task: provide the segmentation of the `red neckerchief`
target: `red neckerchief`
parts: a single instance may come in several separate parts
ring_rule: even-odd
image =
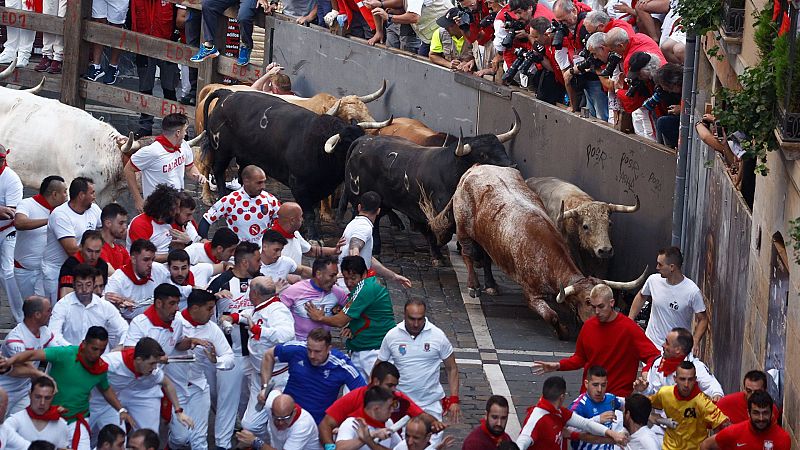
[[[182,285],[183,286],[195,286],[195,279],[193,274],[191,270],[189,270],[189,273],[186,279]]]
[[[378,429],[382,428],[386,428],[386,423],[377,420],[369,416],[364,410],[363,406],[352,415],[352,417],[356,417],[364,419],[364,420],[368,425]]]
[[[275,220],[270,228],[271,229],[280,233],[284,238],[289,239],[293,239],[295,234],[287,232],[280,224],[277,220]]]
[[[1,176],[6,167],[8,167],[8,166],[7,162],[4,162],[2,166],[1,168],[0,166],[0,174]]]
[[[176,230],[181,231],[185,231],[186,229],[186,227],[187,226],[178,224],[175,220],[171,223],[171,227]]]
[[[298,404],[295,404],[294,409],[294,417],[291,421],[289,426],[291,427],[300,417],[302,409],[301,408]]]
[[[280,297],[276,295],[269,300],[255,307],[254,312],[257,312],[276,302],[280,301]]]
[[[170,331],[174,331],[170,324],[168,324],[161,319],[158,315],[155,309],[154,305],[151,305],[142,313],[148,318],[152,325],[162,328],[167,329]]]
[[[205,243],[204,244],[204,249],[206,254],[212,262],[212,263],[216,264],[222,262],[219,260],[215,257],[214,256],[212,252],[212,245],[210,241],[209,241]]]
[[[499,436],[494,435],[488,428],[486,424],[486,418],[480,420],[480,428],[484,433],[493,443],[495,447],[499,445],[499,443],[503,441],[504,433]]]
[[[84,260],[83,256],[80,251],[78,251],[73,255],[79,263],[84,264],[82,263],[86,263],[85,258]]]
[[[688,397],[683,397],[680,393],[677,385],[674,386],[674,394],[677,400],[682,401],[687,401],[692,399],[701,393],[701,391],[696,382]]]
[[[135,359],[134,354],[135,349],[133,348],[122,349],[122,359],[125,366],[134,374],[135,378],[139,379],[140,375],[136,370],[134,360]]]
[[[129,263],[121,268],[122,272],[130,279],[133,284],[138,286],[145,285],[148,281],[152,280],[150,276],[143,278],[138,278],[133,268],[133,263]]]
[[[556,408],[553,404],[541,397],[538,402],[535,406],[545,410],[549,413],[561,417],[562,413],[561,408]]]
[[[194,320],[189,313],[188,308],[187,308],[182,311],[182,315],[186,321],[187,320],[193,327],[198,327],[202,325]]]
[[[51,421],[58,421],[61,417],[58,406],[51,406],[46,412],[42,414],[38,414],[32,410],[32,409],[29,405],[26,410],[30,418],[34,420]]]
[[[172,153],[177,152],[175,151],[180,151],[180,145],[176,146],[171,143],[164,135],[159,135],[159,136],[155,138],[155,141],[161,144],[167,152]]]
[[[685,357],[667,358],[662,357],[662,360],[659,365],[657,371],[662,373],[665,376],[669,375],[675,372],[680,364],[685,360]]]
[[[40,194],[37,194],[32,197],[34,201],[35,201],[52,212],[53,208],[54,209],[45,198],[45,197]]]
[[[84,359],[81,352],[83,348],[83,343],[80,343],[78,351],[76,355],[76,361],[79,361],[83,367],[86,371],[93,375],[100,375],[108,371],[108,364],[100,357],[93,365],[89,365]]]

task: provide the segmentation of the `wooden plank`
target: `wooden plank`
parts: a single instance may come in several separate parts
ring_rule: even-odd
[[[152,115],[158,117],[162,117],[168,114],[177,113],[182,113],[193,119],[195,112],[195,108],[178,102],[136,92],[110,85],[106,85],[102,83],[81,80],[81,93],[86,99],[120,107],[133,111]]]
[[[82,38],[85,29],[85,25],[91,18],[92,0],[66,0],[67,4],[63,40],[64,49],[61,82],[61,90],[60,101],[68,105],[83,109],[85,102],[79,91],[80,77],[88,65],[90,46],[84,44]]]
[[[216,58],[217,64],[217,72],[221,75],[232,78],[250,84],[257,80],[265,73],[262,67],[256,64],[252,64],[242,67],[235,64],[236,58],[221,56]]]
[[[39,31],[59,35],[64,35],[64,25],[65,19],[60,17],[16,9],[0,6],[0,26],[9,26],[18,28]]]
[[[189,60],[199,49],[181,43],[142,34],[100,23],[87,21],[84,39],[89,42],[97,43],[162,60],[197,68],[202,65]]]
[[[2,81],[11,85],[20,86],[24,88],[29,88],[38,85],[44,76],[45,78],[45,84],[42,90],[53,92],[61,92],[61,75],[56,75],[41,73],[35,71],[31,69],[18,68],[8,77]]]

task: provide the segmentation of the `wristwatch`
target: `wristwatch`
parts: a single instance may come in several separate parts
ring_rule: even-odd
[[[178,408],[174,410],[175,414],[182,414],[184,411],[184,409],[179,407],[180,408]]]
[[[121,408],[117,411],[120,415],[124,413],[128,413],[128,410],[125,408],[123,407]]]
[[[265,383],[266,384],[263,384],[261,389],[266,391],[269,387],[269,384]]]
[[[391,14],[387,14],[387,24],[391,25],[392,23],[393,15]]]

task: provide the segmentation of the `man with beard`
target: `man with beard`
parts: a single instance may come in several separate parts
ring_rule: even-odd
[[[124,207],[116,203],[111,203],[103,207],[101,214],[102,229],[100,230],[103,238],[104,244],[102,249],[100,255],[114,270],[119,269],[126,264],[130,262],[130,255],[125,245],[118,243],[126,239],[128,226],[128,214]]]
[[[201,263],[205,263],[216,264],[222,262],[228,261],[231,257],[240,241],[238,236],[230,229],[222,227],[216,231],[211,241],[193,243],[185,248],[190,258],[190,264],[195,265]]]
[[[749,420],[748,401],[753,393],[760,391],[767,391],[768,376],[765,372],[758,370],[751,370],[744,375],[742,389],[741,391],[732,393],[725,396],[717,403],[718,408],[730,419],[732,424],[743,422]],[[772,421],[777,421],[780,415],[777,407],[773,407]]]
[[[701,450],[760,450],[770,448],[774,450],[789,450],[791,446],[791,440],[789,434],[776,423],[773,417],[773,409],[774,403],[770,395],[764,391],[756,391],[747,400],[749,421],[742,422],[728,427],[711,437],[706,438],[700,447]]]
[[[170,283],[178,287],[196,287],[202,289],[207,287],[211,278],[223,272],[224,268],[227,263],[220,263],[216,264],[200,263],[190,267],[190,257],[186,251],[181,249],[177,249],[170,252],[167,258],[166,265],[170,275]],[[181,298],[181,308],[185,307],[188,293],[186,289]]]
[[[133,242],[139,239],[146,239],[153,243],[156,248],[155,262],[165,262],[173,239],[172,234],[172,223],[179,210],[180,201],[176,189],[166,184],[159,184],[145,200],[143,213],[134,217],[128,229],[127,243],[129,248]]]
[[[195,200],[188,192],[182,191],[178,193],[179,203],[179,207],[172,221],[170,230],[172,239],[171,248],[183,248],[194,243],[202,240],[197,231],[197,226],[193,218],[197,205]]]
[[[87,264],[96,269],[97,273],[104,275],[104,279],[107,281],[109,275],[113,273],[114,269],[109,268],[108,263],[101,257],[101,253],[104,242],[100,231],[96,230],[87,230],[83,234],[78,252],[68,258],[62,266],[59,275],[59,299],[73,291],[74,270],[77,265],[82,264]]]
[[[336,284],[338,270],[336,257],[322,257],[314,260],[311,271],[311,278],[297,282],[280,292],[280,299],[290,310],[294,318],[296,337],[297,341],[305,341],[311,330],[320,327],[326,330],[330,329],[331,325],[318,319],[335,316],[346,303],[348,295],[346,290]],[[262,254],[262,263],[265,258]]]
[[[103,327],[111,337],[109,346],[113,347],[120,343],[128,330],[128,324],[122,317],[116,307],[106,300],[99,297],[93,293],[96,270],[87,264],[79,264],[74,271],[74,290],[58,302],[53,308],[50,323],[51,329],[57,337],[61,337],[72,345],[78,345],[86,334],[89,328],[95,326]]]
[[[184,337],[180,321],[175,319],[181,294],[177,287],[168,283],[162,283],[155,288],[153,304],[148,307],[142,314],[135,317],[131,322],[124,343],[125,348],[133,348],[143,337],[150,337],[157,341],[168,357],[176,350],[181,351],[188,350],[193,343],[192,339]]]
[[[481,424],[472,431],[466,438],[461,450],[483,450],[489,448],[496,448],[502,442],[511,441],[510,437],[505,431],[509,413],[509,407],[508,402],[503,396],[493,395],[487,400],[485,417],[481,419]]]

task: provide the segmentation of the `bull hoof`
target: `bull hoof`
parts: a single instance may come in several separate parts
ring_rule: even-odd
[[[481,294],[481,288],[468,288],[468,293],[471,298],[479,298]]]
[[[556,327],[556,331],[559,339],[560,340],[564,341],[569,340],[570,337],[569,332],[566,326],[562,324],[559,323]]]
[[[485,293],[490,296],[496,296],[500,294],[499,288],[493,287],[495,288],[487,288],[485,289]]]

